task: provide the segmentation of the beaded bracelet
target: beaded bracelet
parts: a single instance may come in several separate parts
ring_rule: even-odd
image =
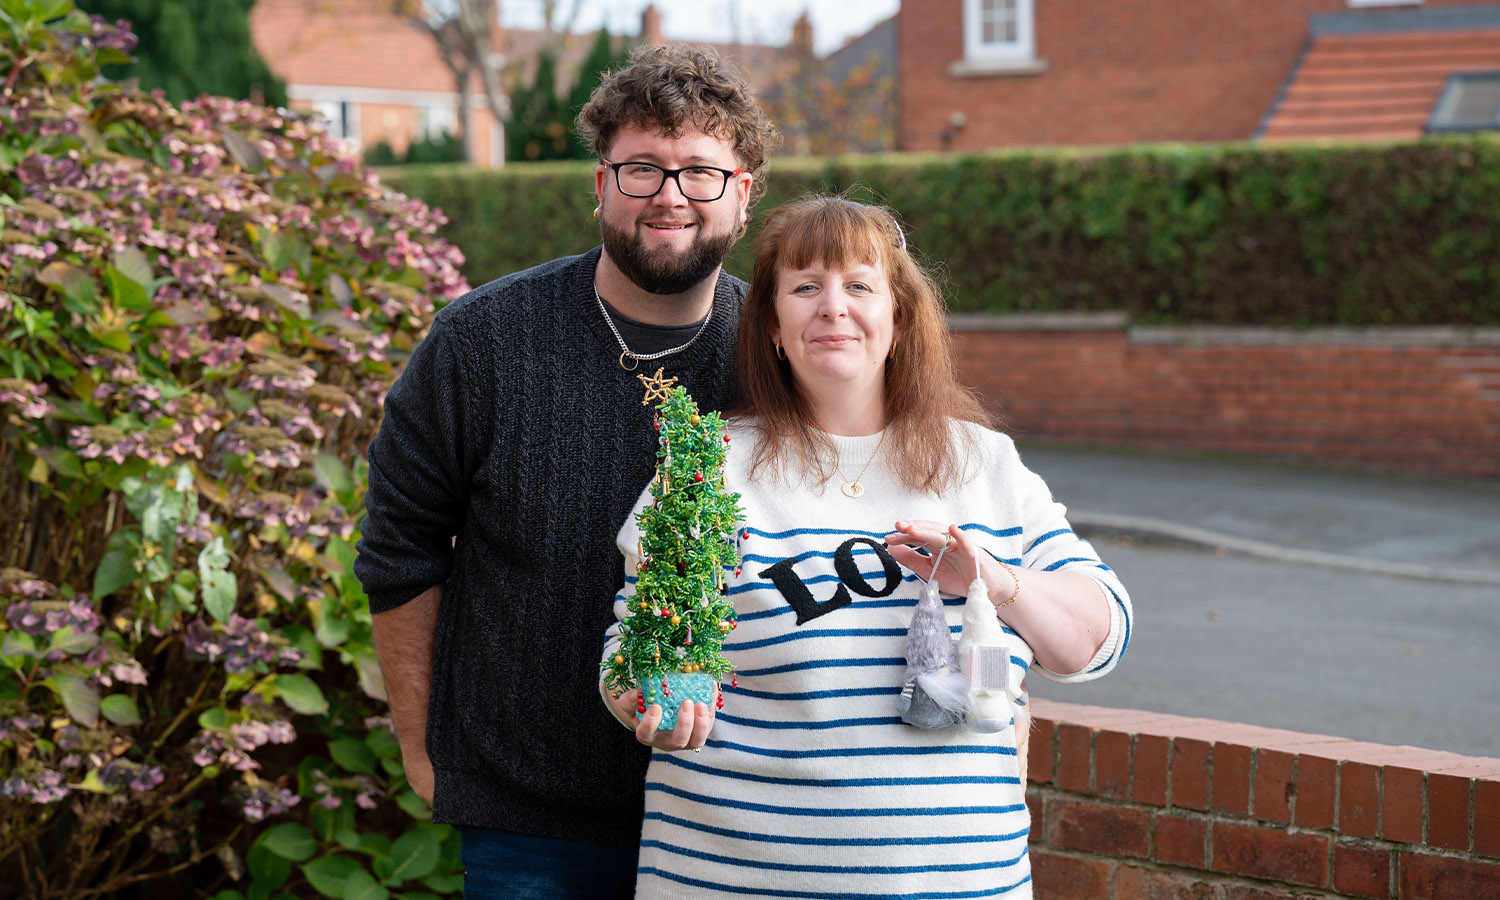
[[[1001,560],[995,559],[1007,572],[1011,577],[1014,583],[1014,589],[1012,594],[1005,602],[994,605],[996,610],[1002,609],[1012,604],[1017,600],[1021,588],[1019,580],[1015,572],[1010,565]]]

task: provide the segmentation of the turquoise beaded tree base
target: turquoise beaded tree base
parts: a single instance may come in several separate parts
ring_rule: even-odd
[[[711,674],[699,672],[693,673],[671,672],[666,674],[659,680],[650,681],[642,686],[644,705],[647,709],[654,704],[660,704],[664,713],[658,731],[670,731],[676,727],[679,707],[684,700],[705,704],[712,708],[715,701],[714,688],[717,679]],[[644,717],[642,713],[637,712],[638,718]]]

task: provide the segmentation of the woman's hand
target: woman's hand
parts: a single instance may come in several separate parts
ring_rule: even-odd
[[[677,726],[673,731],[658,731],[664,711],[659,704],[653,704],[640,719],[635,718],[642,692],[637,689],[622,693],[619,697],[606,698],[606,702],[616,719],[634,731],[638,741],[648,746],[665,751],[698,750],[703,747],[714,724],[714,712],[711,705],[684,700],[679,708]]]
[[[976,575],[976,554],[980,555],[980,564],[996,565],[956,526],[948,526],[925,520],[912,520],[895,522],[896,531],[886,536],[884,540],[896,561],[924,579],[929,579],[937,553],[947,541],[949,547],[944,554],[937,573],[937,580],[940,590],[949,594],[965,596]],[[933,555],[927,558],[917,552],[918,547],[925,547]]]
[[[975,577],[976,558],[999,617],[1031,646],[1036,661],[1051,672],[1067,675],[1082,671],[1100,651],[1111,630],[1111,606],[1100,583],[1078,572],[1063,571],[1047,572],[1016,566],[1002,566],[960,528],[927,521],[897,521],[897,531],[884,538],[894,559],[926,579],[932,571],[933,559],[919,555],[915,548],[923,545],[934,554],[951,540],[937,572],[939,590],[951,594],[964,596]]]

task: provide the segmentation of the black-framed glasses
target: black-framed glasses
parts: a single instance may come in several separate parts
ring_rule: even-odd
[[[647,198],[655,196],[670,178],[675,180],[679,190],[686,199],[701,202],[715,201],[723,197],[730,179],[746,171],[746,166],[731,170],[702,165],[671,169],[644,162],[627,162],[613,163],[603,159],[604,164],[614,171],[617,187],[621,193],[634,198]]]

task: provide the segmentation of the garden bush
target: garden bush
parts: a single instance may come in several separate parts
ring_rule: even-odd
[[[209,96],[174,107],[159,96],[99,81],[99,66],[128,58],[129,27],[83,16],[66,0],[0,0],[0,593],[0,897],[67,898],[435,897],[460,891],[456,838],[407,786],[387,718],[365,600],[351,570],[366,474],[364,447],[376,430],[383,394],[439,304],[466,291],[457,250],[434,235],[442,219],[423,204],[386,189],[326,133],[294,114]]]
[[[1112,150],[1037,150],[958,155],[908,154],[772,161],[762,211],[810,190],[837,190],[886,203],[900,214],[916,250],[946,271],[951,305],[960,311],[1125,311],[1134,322],[1273,325],[1500,324],[1500,140],[1482,135],[1385,144],[1147,146]],[[598,243],[588,164],[514,164],[498,171],[436,166],[391,174],[394,185],[443,208],[451,220],[444,234],[466,252],[468,277],[480,282]],[[756,216],[750,240],[740,242],[725,265],[741,278],[749,273]]]

